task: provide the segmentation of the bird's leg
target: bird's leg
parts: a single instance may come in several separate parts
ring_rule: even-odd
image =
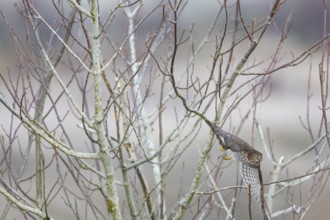
[[[232,156],[228,154],[227,153],[227,152],[221,157],[225,160],[231,160],[232,158]],[[220,151],[226,151],[226,149],[222,146],[220,146]]]

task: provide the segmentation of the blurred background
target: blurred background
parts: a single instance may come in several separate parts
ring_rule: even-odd
[[[284,157],[284,161],[312,144],[308,131],[303,127],[301,122],[306,120],[307,114],[310,119],[315,136],[319,131],[322,114],[320,110],[321,102],[319,76],[319,65],[321,53],[315,53],[299,65],[280,70],[271,77],[270,83],[272,91],[270,98],[260,104],[257,114],[265,133],[269,130],[270,138],[275,156],[275,158]],[[324,21],[330,19],[324,17],[325,6],[329,10],[329,4],[327,0],[286,0],[253,56],[257,59],[270,56],[276,49],[283,28],[289,18],[291,27],[281,52],[282,56],[282,62],[300,54],[324,37]],[[208,28],[209,23],[218,6],[217,0],[210,1],[190,0],[182,14],[179,27],[183,29],[188,27],[194,22],[194,36],[196,41],[201,40]],[[176,179],[183,178],[180,187],[189,187],[192,179],[191,174],[195,171],[198,158],[198,152],[195,147],[190,147],[183,156],[184,168],[175,170],[166,181],[166,186],[173,190],[173,195],[178,195],[179,188]],[[2,17],[0,21],[0,74],[6,74],[9,67],[14,75],[17,59],[8,29]],[[251,0],[247,1],[241,0],[242,13],[246,21],[262,19],[266,16],[270,9],[273,1]],[[315,219],[326,220],[330,214],[329,204],[330,184],[327,183],[317,200],[312,206],[305,219]],[[0,8],[12,26],[19,33],[25,33],[24,24],[15,6],[16,1],[6,0],[1,0]],[[314,155],[309,153],[295,162],[290,167],[290,177],[306,174],[313,161]],[[37,1],[32,1],[50,22],[56,13],[52,6],[51,1]],[[204,57],[199,60],[199,66],[195,68],[203,77],[203,71],[207,71],[213,51],[210,44],[210,48],[205,48],[202,53]],[[145,36],[156,27],[152,19],[148,19],[137,32],[137,41],[144,45]],[[256,149],[262,151],[261,144],[257,137],[251,137],[250,127],[246,126],[239,135],[249,143],[254,143]],[[0,121],[1,126],[8,127],[10,123],[10,114],[4,107],[0,105],[1,116]],[[264,160],[263,165],[264,183],[270,182],[268,178],[272,169],[272,164]],[[105,0],[101,1],[101,13],[106,16],[109,9],[118,3]],[[204,128],[197,138],[196,143],[205,143],[209,130]],[[118,39],[120,39],[126,21],[117,19],[115,24],[118,29]],[[238,205],[246,208],[237,219],[245,219],[247,212],[246,200],[240,199]],[[236,162],[227,162],[231,167],[225,170],[223,175],[230,176],[230,172],[236,172]],[[60,219],[68,219],[64,210],[58,210],[55,215]],[[177,196],[168,199],[168,206],[171,207],[178,200]],[[224,179],[219,185],[219,187],[231,185],[233,181]],[[76,125],[68,123],[68,129],[72,131],[72,135],[77,130]],[[249,108],[252,100],[242,103],[239,108]],[[150,1],[143,1],[147,11],[154,3]],[[218,155],[218,147],[216,144],[212,151],[212,155]],[[282,208],[281,199],[275,205],[274,210]],[[147,102],[151,110],[155,104],[151,102],[152,98]],[[5,201],[1,195],[0,202],[0,208]],[[45,40],[50,33],[45,29]],[[1,93],[6,94],[5,88],[0,88]],[[186,63],[179,63],[178,66],[183,68]],[[285,179],[287,174],[283,174],[279,179]],[[79,138],[77,134],[75,142],[79,143]],[[330,21],[326,28],[328,33]],[[325,157],[329,156],[327,149]],[[304,193],[298,189],[297,193]],[[292,219],[287,216],[283,219]],[[169,121],[171,116],[167,115]],[[154,16],[157,22],[157,15]],[[230,14],[231,19],[234,14]],[[231,122],[235,124],[235,119]],[[228,1],[229,4],[234,1]]]

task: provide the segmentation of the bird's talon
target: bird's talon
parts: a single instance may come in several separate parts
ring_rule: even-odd
[[[226,160],[231,160],[233,158],[231,156],[227,155],[223,156],[223,159]]]

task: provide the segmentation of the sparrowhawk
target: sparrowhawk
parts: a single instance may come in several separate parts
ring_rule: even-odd
[[[233,157],[238,160],[240,164],[240,168],[242,179],[249,189],[252,195],[257,202],[260,206],[262,210],[264,215],[264,219],[268,219],[268,215],[266,213],[263,188],[263,182],[260,168],[260,164],[262,160],[262,153],[261,153],[250,146],[250,145],[240,138],[225,131],[220,128],[213,123],[209,121],[205,120],[207,124],[211,127],[217,138],[220,144],[224,149],[230,151]]]

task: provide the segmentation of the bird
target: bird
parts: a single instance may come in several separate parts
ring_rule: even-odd
[[[264,215],[264,219],[269,219],[269,218],[266,212],[266,206],[264,198],[263,184],[262,175],[260,167],[263,157],[262,153],[256,150],[252,147],[246,142],[240,138],[230,133],[225,131],[210,121],[204,119],[207,124],[211,127],[219,142],[223,149],[229,151],[233,158],[238,160],[240,165],[240,170],[241,176],[245,184],[249,189],[251,194],[257,202],[261,208]],[[228,157],[224,159],[228,160]]]

